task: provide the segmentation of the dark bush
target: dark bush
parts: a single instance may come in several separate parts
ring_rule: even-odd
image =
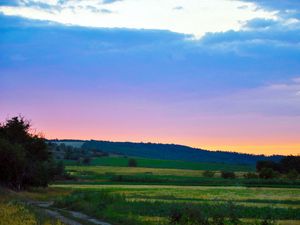
[[[169,217],[169,223],[172,225],[192,225],[190,224],[197,225],[208,225],[210,224],[207,216],[202,212],[200,208],[193,205],[187,205],[182,209],[180,209],[180,210],[176,208],[171,210],[171,213]]]
[[[85,156],[82,161],[83,164],[88,165],[90,164],[91,160],[91,158],[87,156]]]
[[[211,178],[214,177],[215,173],[214,171],[207,170],[203,172],[203,177]]]
[[[275,171],[281,171],[281,165],[279,163],[271,161],[258,161],[256,164],[256,168],[257,172],[259,172],[263,169],[266,168],[270,168]]]
[[[277,172],[270,168],[264,168],[262,169],[261,169],[259,173],[259,177],[265,179],[270,179],[277,178],[279,176],[278,172]]]
[[[281,167],[282,171],[282,172],[287,173],[292,170],[296,170],[299,174],[300,172],[300,156],[285,156],[287,157],[283,157],[280,162]]]
[[[169,224],[174,225],[230,225],[235,225],[242,224],[238,216],[237,207],[232,202],[228,202],[221,207],[218,205],[210,205],[209,208],[202,206],[191,204],[186,205],[183,207],[179,207],[171,209],[169,219]]]
[[[287,178],[291,180],[296,180],[299,176],[299,174],[296,169],[293,169],[289,171],[286,175]]]
[[[137,161],[134,159],[132,158],[128,160],[128,166],[131,167],[137,167]]]

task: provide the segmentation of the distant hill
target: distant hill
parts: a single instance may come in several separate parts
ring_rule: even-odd
[[[145,143],[121,142],[99,141],[92,140],[88,141],[78,140],[50,140],[51,142],[58,143],[63,143],[67,145],[71,145],[74,147],[80,147],[84,149],[91,150],[98,150],[104,152],[118,154],[122,155],[156,159],[177,160],[196,162],[214,162],[218,163],[241,164],[255,164],[259,160],[267,160],[278,161],[283,157],[279,155],[269,156],[259,155],[245,154],[233,152],[219,151],[212,151],[194,148],[186,146],[174,144],[167,144]]]

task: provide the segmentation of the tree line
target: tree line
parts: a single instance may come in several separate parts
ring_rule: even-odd
[[[279,177],[283,175],[290,179],[296,179],[299,177],[300,169],[300,156],[295,156],[289,155],[291,156],[286,156],[282,158],[279,162],[271,161],[258,161],[256,165],[256,169],[259,174],[260,177],[268,179],[275,178]]]
[[[19,190],[34,186],[41,186],[46,187],[48,183],[61,176],[64,176],[64,167],[62,161],[58,162],[54,160],[49,150],[45,139],[39,135],[31,133],[31,126],[29,121],[27,121],[22,117],[13,117],[0,125],[0,184],[12,189]]]

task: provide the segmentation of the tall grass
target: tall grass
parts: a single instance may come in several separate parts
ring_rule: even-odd
[[[9,202],[5,203],[1,202],[3,203],[0,203],[0,225],[63,225],[60,221],[52,220],[48,218],[47,218],[40,212],[35,211],[35,209],[31,208],[20,203],[13,202]]]

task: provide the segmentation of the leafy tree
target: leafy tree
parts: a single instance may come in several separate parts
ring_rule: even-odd
[[[137,167],[137,161],[134,159],[132,158],[128,160],[128,166],[131,167]]]
[[[53,169],[56,165],[48,151],[46,142],[42,137],[30,133],[30,123],[21,117],[14,117],[8,120],[4,124],[0,124],[0,183],[16,190],[20,190],[30,186],[47,186],[48,182],[52,180],[57,172],[61,172],[62,169],[58,170]]]
[[[278,173],[281,173],[286,175],[286,177],[297,177],[296,173],[299,174],[300,172],[300,156],[294,156],[290,155],[292,156],[288,156],[282,157],[282,158],[279,162],[267,161],[258,161],[256,165],[256,168],[259,173],[261,173],[264,178],[269,179],[266,177],[272,176],[274,179],[273,175],[278,177]],[[269,175],[273,173],[275,174],[271,175]]]
[[[258,161],[256,164],[256,168],[257,172],[259,172],[263,169],[266,168],[270,168],[275,171],[279,171],[281,170],[280,166],[281,168],[280,164],[272,161]]]
[[[296,170],[299,174],[300,172],[300,156],[285,156],[287,157],[283,157],[280,162],[281,166],[283,172],[287,173],[292,170]]]

